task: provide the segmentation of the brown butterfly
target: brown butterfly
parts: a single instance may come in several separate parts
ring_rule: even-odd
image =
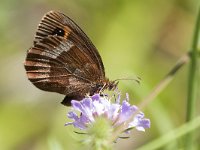
[[[105,73],[104,68],[101,57],[98,52],[96,48],[91,41],[78,25],[72,21],[69,17],[59,12],[51,11],[46,13],[39,24],[34,41],[34,45],[27,52],[26,60],[24,64],[28,78],[36,87],[42,90],[51,92],[55,92],[66,95],[66,96],[62,102],[62,104],[66,105],[70,105],[72,99],[80,100],[85,97],[86,93],[92,95],[106,89],[111,90],[116,89],[118,82],[116,81],[109,81],[109,79],[105,77]]]

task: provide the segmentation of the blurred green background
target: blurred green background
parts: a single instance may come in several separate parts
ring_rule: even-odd
[[[139,104],[144,97],[148,95],[152,88],[159,82],[182,55],[187,52],[190,47],[199,0],[166,0],[101,0],[97,1],[89,0],[37,0],[33,1],[21,0],[2,0],[0,6],[0,42],[1,46],[0,50],[0,150],[42,150],[83,149],[77,142],[84,137],[73,133],[73,127],[63,127],[68,120],[66,116],[68,109],[60,104],[64,96],[54,93],[50,93],[41,91],[32,85],[27,79],[23,64],[27,49],[32,46],[35,33],[38,24],[42,16],[50,10],[59,10],[71,18],[85,31],[99,51],[102,57],[106,71],[106,74],[111,80],[123,77],[130,77],[139,76],[142,80],[140,86],[136,83],[128,81],[120,81],[119,87],[123,94],[129,93],[132,104]],[[139,147],[161,136],[173,129],[182,125],[185,121],[187,90],[187,84],[188,64],[180,70],[171,83],[159,96],[156,100],[149,104],[144,110],[147,118],[151,119],[151,128],[142,133],[134,131],[127,140],[119,140],[115,145],[116,150],[124,149],[129,150]],[[177,140],[160,149],[177,149],[183,146],[183,140]],[[199,134],[197,134],[196,141],[200,140]],[[200,106],[198,102],[197,108]]]

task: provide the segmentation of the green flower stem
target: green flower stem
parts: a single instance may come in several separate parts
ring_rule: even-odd
[[[137,149],[138,150],[150,150],[163,149],[161,148],[165,146],[166,145],[171,143],[169,142],[172,142],[178,138],[180,138],[186,134],[187,134],[195,130],[200,129],[200,116],[199,116],[195,118],[189,122],[165,134],[161,137],[149,143],[144,145]],[[190,150],[192,150],[191,148]]]
[[[195,115],[195,110],[197,95],[197,87],[198,81],[197,83],[198,71],[198,62],[197,64],[198,58],[198,45],[200,25],[200,7],[199,10],[197,18],[196,25],[194,31],[194,35],[191,50],[191,58],[189,72],[188,89],[187,107],[187,112],[186,121],[189,121],[193,119]],[[191,133],[186,137],[186,149],[189,150],[192,148],[193,144],[193,139],[194,135],[195,134]]]
[[[142,102],[139,106],[139,108],[140,110],[145,108],[149,103],[155,99],[155,97],[159,95],[167,86],[174,78],[174,77],[176,74],[184,65],[185,64],[189,62],[191,54],[187,53],[181,57],[177,62],[175,65],[166,75],[153,89],[150,93],[150,94],[145,97],[142,101]]]

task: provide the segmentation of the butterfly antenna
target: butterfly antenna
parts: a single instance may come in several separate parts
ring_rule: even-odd
[[[114,82],[122,80],[129,80],[137,82],[139,84],[140,84],[141,78],[137,76],[136,78],[121,78],[114,80]]]

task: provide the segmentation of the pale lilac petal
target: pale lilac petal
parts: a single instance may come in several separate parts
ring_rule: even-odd
[[[82,114],[80,117],[79,122],[80,120],[83,124],[87,125],[85,124],[91,123],[90,117],[89,119],[88,116],[86,116]]]
[[[94,101],[93,103],[95,115],[96,114],[99,116],[103,114],[105,110],[105,108],[103,104],[98,101]]]
[[[129,128],[134,127],[139,131],[145,131],[145,128],[150,128],[150,120],[149,119],[145,119],[145,117],[143,120],[144,114],[141,112],[135,116],[133,121],[129,123]]]
[[[150,120],[148,119],[143,119],[139,121],[136,127],[137,130],[140,131],[145,131],[145,128],[150,128]]]
[[[140,122],[140,126],[143,126],[145,128],[150,128],[150,120],[148,119],[144,119]]]
[[[72,112],[69,112],[67,116],[68,116],[68,118],[76,120],[78,119],[78,117],[76,113],[71,111]]]
[[[144,132],[146,130],[141,126],[136,126],[135,128],[137,129],[135,130],[142,131]]]
[[[70,125],[74,125],[76,127],[81,129],[85,129],[86,128],[86,124],[90,121],[87,117],[88,116],[81,115],[79,118],[76,113],[72,112],[69,112],[68,114],[68,118],[75,120],[73,121],[75,122],[70,122],[65,124],[65,126]]]
[[[112,120],[113,121],[117,118],[119,114],[120,106],[119,104],[114,104],[110,105],[109,109],[107,115],[108,113],[108,119]]]
[[[92,99],[90,98],[86,98],[88,99],[84,99],[81,103],[84,109],[82,110],[82,114],[85,114],[83,115],[88,116],[88,119],[89,117],[91,121],[95,121],[94,120],[92,113],[93,108]]]
[[[91,112],[92,108],[92,99],[90,98],[84,98],[83,100],[79,102],[79,101],[72,100],[71,105],[72,103],[73,108],[78,111],[81,112],[82,115],[88,116],[88,120],[89,118],[91,121],[95,121],[94,120],[92,113],[92,110]]]
[[[72,106],[74,109],[80,111],[78,112],[82,112],[83,109],[81,103],[79,101],[73,100],[71,102]]]
[[[127,101],[123,101],[122,104],[121,111],[119,115],[118,122],[117,120],[116,125],[120,124],[126,121],[131,117],[135,110],[135,108],[130,106],[130,105]]]
[[[86,129],[85,123],[84,125],[81,121],[75,121],[77,122],[73,122],[74,127],[78,128],[82,130]]]
[[[87,98],[83,99],[83,101],[81,103],[84,108],[85,110],[85,108],[89,108],[89,110],[92,106],[92,102],[91,98]]]
[[[95,94],[91,97],[93,101],[95,100],[99,100],[100,98],[100,94]]]

